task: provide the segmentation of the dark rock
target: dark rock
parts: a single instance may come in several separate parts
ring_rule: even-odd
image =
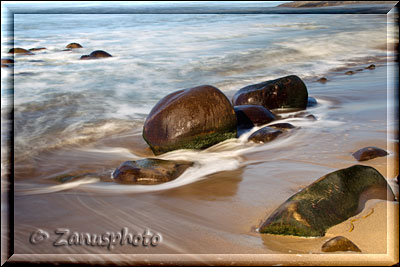
[[[317,82],[324,83],[326,83],[328,81],[327,78],[323,77],[319,79],[318,78]]]
[[[261,125],[266,124],[276,119],[275,115],[269,111],[269,110],[262,106],[256,105],[242,105],[240,106],[235,106],[234,108],[236,115],[238,128],[252,128],[252,127]]]
[[[35,51],[46,50],[46,48],[42,47],[40,48],[32,48],[28,50],[30,51]]]
[[[308,115],[304,117],[310,120],[314,120],[314,121],[318,119],[313,115],[311,114]]]
[[[237,135],[237,124],[235,112],[231,104],[224,94],[218,89],[209,85],[204,85],[193,88],[180,90],[172,93],[161,99],[152,109],[145,122],[143,130],[143,137],[155,154],[159,154],[178,149],[203,149],[230,138],[235,138]]]
[[[347,75],[352,75],[356,73],[353,71],[348,71],[344,73]]]
[[[9,68],[10,66],[6,64],[1,64],[1,67],[4,68]]]
[[[385,150],[375,147],[366,147],[359,150],[352,154],[354,158],[358,160],[359,161],[364,161],[378,157],[383,157],[388,155],[388,154]]]
[[[4,64],[14,64],[14,60],[13,59],[5,58],[3,59],[1,59],[1,63]]]
[[[314,115],[310,114],[307,112],[299,112],[301,113],[297,113],[293,115],[289,115],[288,118],[306,118],[310,120],[317,120],[317,119]]]
[[[308,97],[307,106],[308,107],[313,107],[318,105],[316,104],[318,104],[316,99],[313,97]]]
[[[282,131],[268,126],[267,126],[258,130],[249,136],[248,141],[252,141],[256,143],[264,143],[269,142],[273,140],[281,134],[283,133]]]
[[[84,60],[91,59],[104,58],[111,57],[113,56],[108,53],[104,51],[100,50],[95,50],[97,51],[94,51],[88,55],[84,55],[79,59]]]
[[[248,86],[241,89],[233,95],[233,103],[235,106],[240,105],[260,105],[270,110],[275,109],[288,108],[305,109],[307,105],[308,94],[307,89],[303,81],[298,77],[294,75],[285,77]]]
[[[33,53],[28,50],[21,48],[13,48],[11,49],[10,49],[8,53],[11,54],[24,54],[33,55]]]
[[[394,195],[387,183],[385,178],[375,169],[369,166],[356,165],[327,174],[291,197],[269,216],[260,228],[260,233],[265,233],[283,235],[308,236],[323,236],[328,228],[340,223],[357,214],[364,208],[365,202],[369,199],[394,199]]]
[[[70,49],[81,48],[83,47],[78,43],[71,43],[67,45],[66,48]]]
[[[271,127],[277,129],[281,129],[285,130],[288,129],[292,129],[296,127],[289,123],[274,123],[276,124],[268,125],[268,127]]]
[[[155,184],[164,183],[175,179],[181,175],[187,168],[193,165],[193,162],[181,161],[175,161],[155,159],[142,159],[144,160],[132,161],[127,161],[123,163],[113,172],[112,176],[114,180],[119,183],[126,184]]]
[[[372,70],[376,68],[377,67],[373,64],[370,65],[364,69],[368,69]]]
[[[363,71],[363,69],[358,69],[355,71]]]
[[[329,240],[323,244],[321,250],[324,252],[346,251],[362,252],[361,251],[352,241],[351,241],[345,237],[341,236],[337,236]]]

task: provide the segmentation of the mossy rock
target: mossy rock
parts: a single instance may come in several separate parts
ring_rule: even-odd
[[[273,80],[247,86],[239,90],[233,97],[232,101],[235,106],[242,105],[260,105],[270,110],[277,109],[304,109],[307,107],[308,95],[307,87],[299,77],[295,75],[288,76]]]
[[[355,165],[354,166],[336,171],[328,174],[320,178],[310,185],[291,197],[269,216],[259,229],[261,233],[275,234],[279,235],[312,236],[324,236],[327,229],[348,219],[361,211],[366,201],[374,198],[387,199],[387,193],[391,199],[395,199],[393,193],[387,183],[385,178],[375,169],[369,166]],[[384,194],[378,192],[384,191]]]
[[[237,136],[237,122],[235,113],[231,104],[224,94],[218,89],[209,85],[205,85],[177,91],[164,97],[155,105],[146,119],[143,129],[143,137],[152,150],[157,155],[170,151],[180,149],[203,149],[223,141]]]
[[[181,175],[186,169],[193,165],[193,162],[181,161],[164,160],[156,159],[142,159],[144,160],[132,161],[127,161],[121,164],[112,174],[112,176],[115,182],[125,184],[139,184],[150,185],[163,183],[171,181],[175,179]]]

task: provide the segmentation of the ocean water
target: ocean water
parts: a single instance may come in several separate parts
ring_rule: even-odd
[[[237,90],[247,85],[293,74],[297,75],[307,82],[311,82],[338,69],[368,62],[385,61],[388,55],[385,44],[398,42],[396,35],[388,35],[387,15],[378,14],[163,14],[69,14],[68,9],[75,4],[64,3],[59,5],[52,4],[18,6],[33,11],[58,8],[60,14],[15,14],[13,35],[9,32],[2,40],[2,58],[11,56],[6,54],[14,42],[14,47],[30,48],[45,47],[47,50],[35,51],[33,55],[15,55],[16,64],[13,69],[2,69],[2,102],[5,107],[13,100],[14,114],[14,158],[17,162],[39,157],[43,153],[60,149],[87,146],[98,140],[131,130],[140,133],[145,119],[154,105],[167,94],[177,90],[207,84],[214,85],[230,97]],[[111,54],[112,58],[84,61],[79,60],[80,56],[95,50],[104,50]],[[219,8],[239,8],[250,3],[223,2],[218,4]],[[110,3],[95,4],[87,3],[78,4],[78,9],[110,6]],[[80,43],[84,48],[64,52],[65,45],[72,42]],[[139,3],[116,3],[113,7],[123,9],[128,7],[144,5]],[[266,2],[257,4],[263,7],[271,7],[280,3]],[[172,2],[160,5],[170,9],[179,4]],[[150,3],[146,7],[158,7],[161,3]],[[199,6],[203,4],[185,3],[187,7]],[[226,169],[237,168],[240,164],[236,163]],[[4,82],[13,79],[13,83]]]

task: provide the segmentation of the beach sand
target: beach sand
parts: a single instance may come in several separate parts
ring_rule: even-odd
[[[207,175],[205,179],[183,186],[167,190],[143,193],[119,193],[115,191],[111,194],[88,187],[45,194],[20,194],[36,188],[55,184],[48,179],[60,174],[99,171],[110,172],[122,162],[128,159],[129,152],[142,157],[152,156],[141,136],[141,131],[137,129],[99,140],[83,148],[66,148],[49,151],[29,160],[15,163],[15,226],[14,236],[15,254],[13,260],[39,260],[96,261],[123,264],[133,261],[142,262],[162,262],[232,264],[315,264],[319,265],[374,264],[395,264],[398,260],[398,213],[398,202],[370,200],[361,213],[329,229],[323,238],[305,238],[259,234],[256,229],[278,206],[295,193],[327,173],[356,164],[373,166],[386,177],[398,200],[399,190],[394,179],[398,174],[398,141],[393,129],[396,125],[387,116],[386,81],[386,66],[382,65],[371,71],[367,70],[348,77],[342,73],[332,73],[326,85],[306,80],[310,96],[316,97],[320,103],[329,103],[322,113],[317,109],[308,111],[317,115],[317,122],[307,122],[281,145],[241,155],[238,160],[241,164],[238,169]],[[123,227],[128,227],[131,232],[142,232],[146,227],[163,235],[163,242],[155,247],[116,246],[112,251],[104,247],[90,246],[53,246],[55,228],[65,228],[82,233],[120,232]],[[348,237],[361,249],[362,253],[321,253],[321,247],[324,242],[337,235]],[[365,146],[375,146],[388,150],[389,156],[358,163],[350,154]],[[50,235],[49,242],[34,245],[29,243],[30,233],[39,228],[48,231]],[[119,153],[98,153],[97,148],[116,148]],[[356,218],[354,229],[350,232],[351,220]],[[99,184],[105,189],[110,183]]]

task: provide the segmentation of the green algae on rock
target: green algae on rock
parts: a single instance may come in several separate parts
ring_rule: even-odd
[[[155,155],[178,149],[203,149],[223,141],[237,136],[237,122],[235,112],[232,105],[223,93],[218,89],[209,85],[198,86],[198,87],[180,90],[172,93],[164,97],[155,105],[146,119],[143,129],[143,137],[152,150]]]
[[[303,236],[307,237],[316,236],[324,236],[327,229],[346,220],[351,217],[359,213],[367,200],[376,198],[383,199],[394,199],[394,195],[387,183],[385,178],[375,169],[369,166],[355,165],[351,167],[335,171],[324,176],[291,197],[269,216],[267,220],[260,227],[259,232],[271,234]]]
[[[156,159],[142,159],[144,160],[131,161],[127,161],[121,164],[112,174],[114,181],[119,183],[126,184],[146,184],[144,185],[164,183],[175,179],[181,175],[186,169],[193,165],[193,162],[183,161],[176,161]]]

